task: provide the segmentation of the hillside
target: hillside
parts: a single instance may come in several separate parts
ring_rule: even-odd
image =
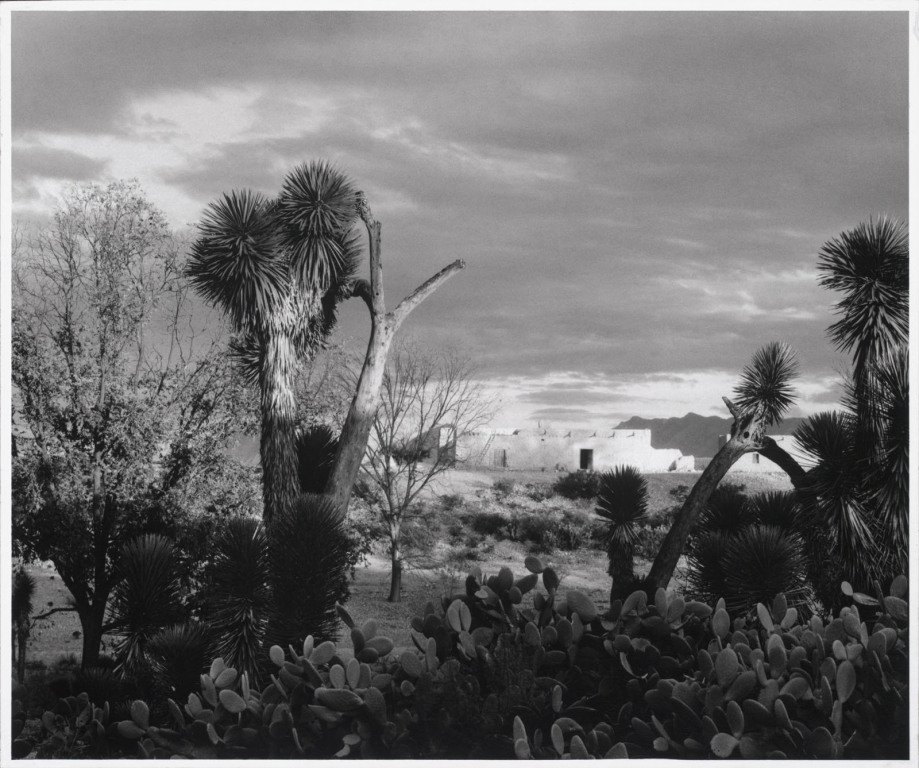
[[[652,447],[657,448],[677,448],[685,455],[709,457],[716,452],[718,444],[718,436],[728,432],[732,422],[731,417],[703,416],[691,412],[681,417],[645,419],[637,416],[621,422],[615,429],[650,429],[652,433]],[[786,419],[768,430],[769,434],[791,434],[804,419],[798,417]]]

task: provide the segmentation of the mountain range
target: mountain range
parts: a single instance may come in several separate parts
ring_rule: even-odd
[[[685,455],[700,457],[711,457],[718,449],[718,436],[729,433],[732,422],[731,417],[703,416],[691,412],[681,417],[661,418],[648,419],[636,416],[620,423],[615,429],[650,429],[652,448],[677,448]],[[797,417],[786,419],[767,430],[767,434],[792,434],[804,419]]]

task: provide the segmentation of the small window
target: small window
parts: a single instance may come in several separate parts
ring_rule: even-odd
[[[757,453],[753,453],[752,456],[752,461],[755,465],[760,463],[760,455]]]
[[[593,470],[593,449],[580,449],[580,469],[589,471]]]

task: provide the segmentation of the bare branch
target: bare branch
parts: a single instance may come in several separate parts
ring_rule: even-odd
[[[465,267],[465,261],[458,259],[445,267],[418,287],[414,292],[404,299],[400,303],[391,314],[392,321],[394,329],[398,329],[409,314],[441,285],[455,273]]]

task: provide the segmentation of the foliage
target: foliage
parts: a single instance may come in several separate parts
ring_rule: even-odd
[[[267,540],[264,527],[255,519],[238,517],[228,521],[213,543],[213,558],[209,565],[207,576],[206,620],[213,639],[213,651],[241,672],[247,672],[252,680],[259,680],[259,657],[263,648],[270,600],[268,552]]]
[[[744,614],[758,602],[770,602],[776,594],[783,593],[801,610],[811,611],[812,593],[808,581],[810,560],[808,551],[793,522],[797,507],[792,493],[767,493],[748,498],[737,486],[726,484],[716,489],[700,517],[687,549],[687,592],[697,598],[711,602],[721,597],[725,599],[727,608],[732,615]]]
[[[16,673],[16,679],[20,684],[24,680],[26,664],[26,649],[32,626],[33,601],[36,584],[35,580],[21,564],[13,573],[11,606],[13,634],[12,650]]]
[[[338,439],[327,425],[316,425],[300,431],[298,435],[296,445],[298,472],[301,493],[320,494],[324,492],[333,469],[335,456],[338,446]]]
[[[794,352],[784,343],[773,342],[756,351],[751,362],[743,370],[740,383],[735,387],[736,402],[741,409],[761,411],[766,425],[777,423],[787,411],[794,401],[794,390],[790,383],[797,373],[798,365]]]
[[[501,496],[509,496],[514,490],[515,486],[515,482],[513,478],[499,478],[493,481],[492,486],[495,493]]]
[[[180,595],[172,541],[155,534],[147,534],[125,544],[120,554],[118,570],[119,580],[114,590],[110,607],[109,631],[116,637],[114,648],[118,671],[125,676],[138,672],[145,659],[146,645],[161,628],[179,622],[185,617]]]
[[[374,418],[365,457],[368,476],[376,487],[377,508],[390,544],[391,570],[389,601],[399,601],[401,594],[401,577],[404,558],[401,547],[404,525],[412,516],[419,495],[434,479],[455,465],[458,439],[486,423],[491,415],[492,401],[485,393],[471,359],[451,350],[428,351],[411,342],[402,342],[396,348],[383,375],[381,401]]]
[[[200,693],[190,694],[183,706],[170,702],[165,720],[158,720],[153,706],[137,699],[121,720],[77,697],[43,718],[38,754],[101,756],[300,758],[359,757],[375,759],[499,758],[678,757],[709,760],[715,757],[896,759],[908,756],[908,620],[905,577],[894,581],[888,595],[869,596],[842,585],[852,602],[830,621],[814,616],[804,624],[782,594],[732,622],[722,601],[713,608],[658,589],[652,600],[640,590],[614,605],[609,618],[601,620],[591,600],[576,590],[562,591],[558,575],[532,555],[526,562],[529,573],[517,579],[509,568],[487,577],[475,568],[467,578],[464,591],[412,619],[414,649],[393,658],[392,641],[379,635],[373,619],[357,626],[344,609],[339,613],[350,630],[351,646],[345,654],[333,642],[316,643],[311,636],[285,650],[271,647],[272,682],[259,689],[219,658],[200,679]]]
[[[567,474],[557,480],[552,486],[554,491],[560,495],[570,499],[595,499],[599,490],[599,475],[593,471],[579,470]]]
[[[482,535],[500,537],[507,533],[508,526],[510,521],[508,517],[500,512],[493,512],[485,510],[477,510],[468,512],[460,516],[460,521],[471,530]]]
[[[64,195],[52,221],[21,244],[14,255],[12,351],[14,425],[12,526],[15,552],[27,559],[51,560],[72,597],[82,625],[84,659],[89,665],[97,657],[107,602],[115,584],[118,544],[157,527],[163,515],[179,521],[214,502],[243,503],[247,495],[237,463],[226,455],[241,421],[237,414],[243,391],[226,374],[228,364],[211,332],[208,314],[192,308],[181,276],[183,243],[170,232],[163,214],[149,202],[135,182],[74,186]]]
[[[337,629],[336,602],[348,596],[347,565],[351,543],[336,505],[326,496],[301,495],[292,509],[274,520],[268,531],[268,569],[271,598],[266,642],[286,646],[293,642],[300,642],[307,633],[323,640],[334,637]]]

